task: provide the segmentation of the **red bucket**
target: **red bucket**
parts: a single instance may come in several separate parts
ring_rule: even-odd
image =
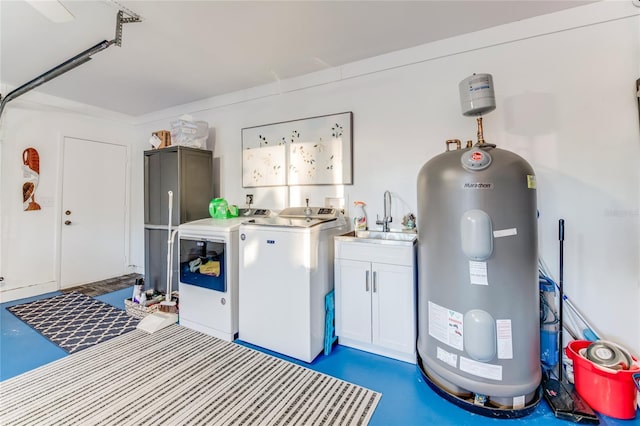
[[[632,377],[634,373],[640,372],[640,368],[634,363],[629,370],[616,370],[599,367],[581,355],[578,351],[589,346],[593,342],[582,340],[574,340],[565,349],[567,355],[573,362],[573,370],[575,386],[578,393],[592,409],[608,416],[619,419],[634,419],[636,415],[636,386]],[[634,357],[634,361],[638,360]]]

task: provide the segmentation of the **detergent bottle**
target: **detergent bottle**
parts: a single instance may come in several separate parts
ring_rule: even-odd
[[[229,217],[229,210],[227,201],[223,198],[215,198],[210,201],[209,207],[209,212],[211,217],[217,219],[225,219]]]
[[[356,211],[354,217],[354,228],[356,231],[361,230],[367,230],[367,219],[366,214],[364,210],[365,203],[361,201],[355,201],[354,204]]]

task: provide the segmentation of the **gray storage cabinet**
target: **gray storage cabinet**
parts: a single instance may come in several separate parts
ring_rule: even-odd
[[[174,146],[166,148],[144,151],[144,197],[145,249],[145,288],[166,291],[167,282],[168,216],[168,191],[173,191],[173,205],[171,222],[173,231],[182,223],[204,218],[209,216],[208,206],[214,195],[213,155],[211,151],[179,146]],[[177,236],[174,241],[172,269],[172,290],[177,290],[179,278]]]

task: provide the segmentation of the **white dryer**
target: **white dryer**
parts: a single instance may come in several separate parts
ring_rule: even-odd
[[[277,216],[266,218],[255,218],[240,225],[239,258],[239,338],[244,341],[309,363],[324,349],[325,297],[334,287],[333,264],[333,236],[348,232],[349,226],[343,215],[333,208],[311,207],[286,208]]]
[[[179,245],[179,321],[181,325],[230,342],[238,337],[238,229],[243,221],[251,217],[268,217],[271,212],[265,209],[242,209],[238,218],[220,219],[207,218],[182,224],[178,227]]]

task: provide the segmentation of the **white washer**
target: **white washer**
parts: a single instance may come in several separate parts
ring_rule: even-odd
[[[180,259],[179,266],[179,321],[181,325],[230,342],[238,337],[238,227],[250,217],[268,217],[271,211],[264,209],[241,210],[239,218],[219,219],[207,218],[182,224],[178,227]]]
[[[334,285],[333,266],[333,237],[347,232],[349,228],[346,220],[336,209],[315,207],[305,213],[305,207],[283,209],[279,216],[248,221],[240,225],[239,264],[239,339],[309,363],[323,350],[325,322],[325,295],[331,291]]]

